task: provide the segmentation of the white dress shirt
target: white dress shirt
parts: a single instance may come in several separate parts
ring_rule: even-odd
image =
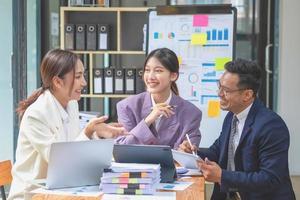
[[[156,119],[155,122],[155,129],[158,130],[158,127],[161,120],[162,115]],[[172,97],[172,92],[170,92],[170,94],[168,98],[164,103],[166,103],[168,106],[170,102]],[[151,93],[152,108],[153,107],[157,104],[156,103],[152,95]]]
[[[235,152],[240,141],[241,136],[245,123],[247,117],[250,109],[253,103],[251,104],[245,109],[243,111],[236,115],[238,119],[237,126],[237,132],[234,136],[233,141],[234,139],[234,152]]]
[[[67,126],[70,126],[70,122],[69,115],[66,109],[65,110],[61,104],[60,104],[56,98],[54,98],[54,101],[56,105],[60,115],[60,119],[61,118],[64,130],[64,134],[61,134],[57,137],[59,137],[59,140],[64,141],[69,141],[69,132],[70,128]]]

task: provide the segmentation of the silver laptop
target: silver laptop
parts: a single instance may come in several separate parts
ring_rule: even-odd
[[[103,173],[103,169],[108,167],[111,165],[114,140],[112,139],[104,139],[100,140],[91,140],[85,141],[67,142],[53,143],[51,146],[46,183],[46,189],[54,189],[70,187],[86,186],[91,185],[96,185],[100,183],[100,179]]]

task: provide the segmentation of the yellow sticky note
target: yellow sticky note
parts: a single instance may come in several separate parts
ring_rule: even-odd
[[[200,44],[203,45],[207,44],[207,33],[200,33]]]
[[[182,57],[180,56],[178,56],[178,61],[180,66],[182,63]]]
[[[215,70],[218,71],[223,71],[224,69],[224,65],[228,62],[232,60],[231,58],[227,57],[224,57],[220,58],[216,58],[215,61]]]
[[[209,100],[208,103],[208,117],[219,117],[220,115],[220,101],[216,100]]]
[[[205,45],[207,42],[207,33],[194,33],[193,35],[192,33],[191,40],[191,45]]]

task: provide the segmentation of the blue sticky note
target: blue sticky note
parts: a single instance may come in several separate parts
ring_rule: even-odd
[[[175,187],[174,185],[166,185],[162,188],[167,189],[171,189]]]

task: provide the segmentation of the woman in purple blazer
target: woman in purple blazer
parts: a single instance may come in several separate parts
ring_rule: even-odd
[[[188,101],[183,99],[179,96],[177,86],[175,82],[178,78],[179,72],[179,65],[177,57],[175,53],[169,49],[165,48],[161,48],[153,51],[149,54],[145,61],[143,78],[147,89],[147,91],[127,98],[119,102],[117,106],[118,121],[129,131],[129,134],[117,138],[116,142],[120,144],[139,144],[168,145],[175,149],[186,139],[185,135],[188,134],[192,144],[198,146],[200,142],[201,137],[199,129],[202,113],[198,108]]]

